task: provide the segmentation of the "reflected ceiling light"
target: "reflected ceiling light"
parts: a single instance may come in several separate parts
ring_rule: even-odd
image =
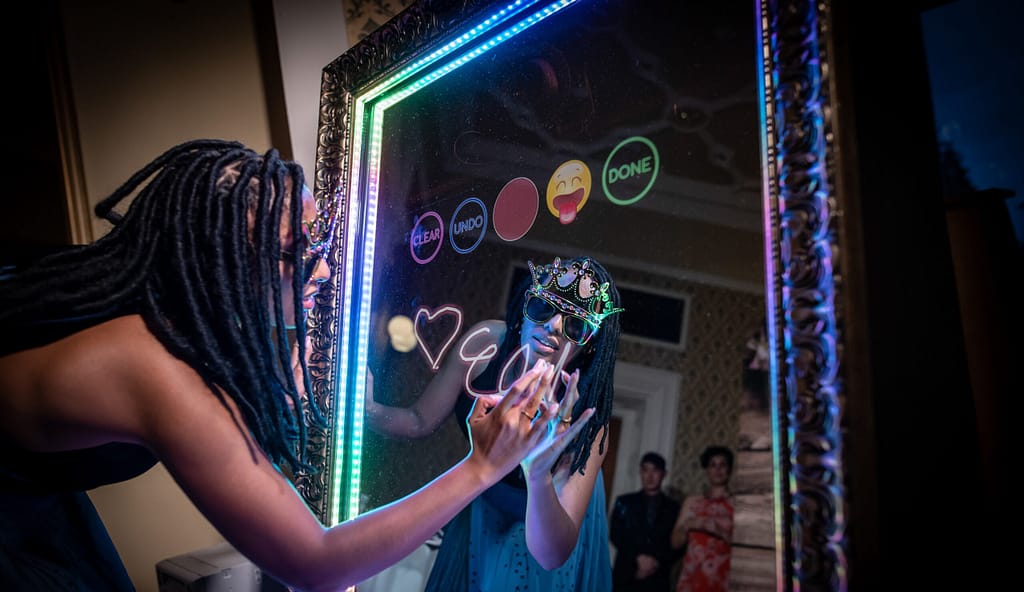
[[[416,340],[413,323],[409,317],[402,315],[396,315],[388,321],[387,329],[390,339],[391,347],[397,351],[402,353],[406,353],[416,348]]]

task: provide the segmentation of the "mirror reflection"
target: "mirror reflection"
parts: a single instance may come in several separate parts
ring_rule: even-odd
[[[608,541],[607,523],[617,497],[641,490],[641,458],[654,451],[665,460],[664,492],[687,508],[717,489],[712,470],[702,466],[701,452],[718,445],[734,453],[728,477],[730,563],[727,576],[732,590],[775,589],[775,545],[764,288],[755,15],[747,5],[724,8],[710,2],[659,2],[643,8],[621,0],[580,0],[543,15],[460,63],[457,51],[446,63],[455,66],[434,79],[414,78],[366,104],[374,124],[360,145],[360,190],[377,206],[366,211],[353,257],[367,265],[353,290],[369,305],[359,339],[365,339],[366,393],[359,508],[367,511],[414,491],[466,455],[465,418],[476,394],[502,390],[541,357],[560,369],[551,402],[580,393],[572,418],[593,407],[597,413],[564,456],[565,471],[555,470],[556,489],[569,479],[583,490],[575,499],[595,528],[580,529],[592,561],[613,561],[619,550]],[[416,589],[440,563],[436,543],[409,558],[415,575],[386,572],[360,589]],[[493,504],[523,504],[524,475],[509,477],[510,496]],[[506,527],[497,509],[471,518],[497,532]],[[497,534],[467,547],[471,555],[504,542]],[[473,48],[515,26],[514,19],[483,35]],[[668,576],[674,586],[686,562],[675,555]],[[455,523],[434,542],[458,533]]]

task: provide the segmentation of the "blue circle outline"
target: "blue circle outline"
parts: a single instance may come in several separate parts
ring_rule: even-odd
[[[477,248],[482,241],[487,230],[488,224],[488,215],[486,206],[481,200],[475,197],[470,197],[460,203],[452,215],[449,225],[449,242],[454,250],[461,254],[468,254]],[[480,207],[483,214],[483,223],[480,235],[476,240],[472,246],[464,249],[455,244],[454,236],[454,224],[460,211],[466,204],[471,202],[476,202]]]

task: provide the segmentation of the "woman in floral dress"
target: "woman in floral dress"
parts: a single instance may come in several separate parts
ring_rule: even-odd
[[[701,495],[690,496],[685,499],[672,534],[672,543],[675,548],[686,546],[676,592],[723,592],[727,590],[731,556],[731,543],[733,530],[734,516],[732,500],[728,485],[732,470],[734,457],[730,449],[719,446],[710,446],[701,455],[701,465],[707,472],[709,488]]]

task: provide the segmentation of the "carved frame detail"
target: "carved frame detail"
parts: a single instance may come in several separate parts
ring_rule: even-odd
[[[848,577],[845,529],[846,504],[843,470],[842,408],[845,395],[842,377],[842,311],[837,307],[840,285],[838,221],[842,211],[835,189],[834,109],[829,90],[831,67],[827,41],[830,30],[831,0],[769,0],[761,4],[762,37],[766,94],[765,140],[767,148],[766,192],[769,313],[776,335],[773,349],[776,396],[776,447],[782,490],[780,523],[783,552],[782,583],[789,590],[846,590]]]

